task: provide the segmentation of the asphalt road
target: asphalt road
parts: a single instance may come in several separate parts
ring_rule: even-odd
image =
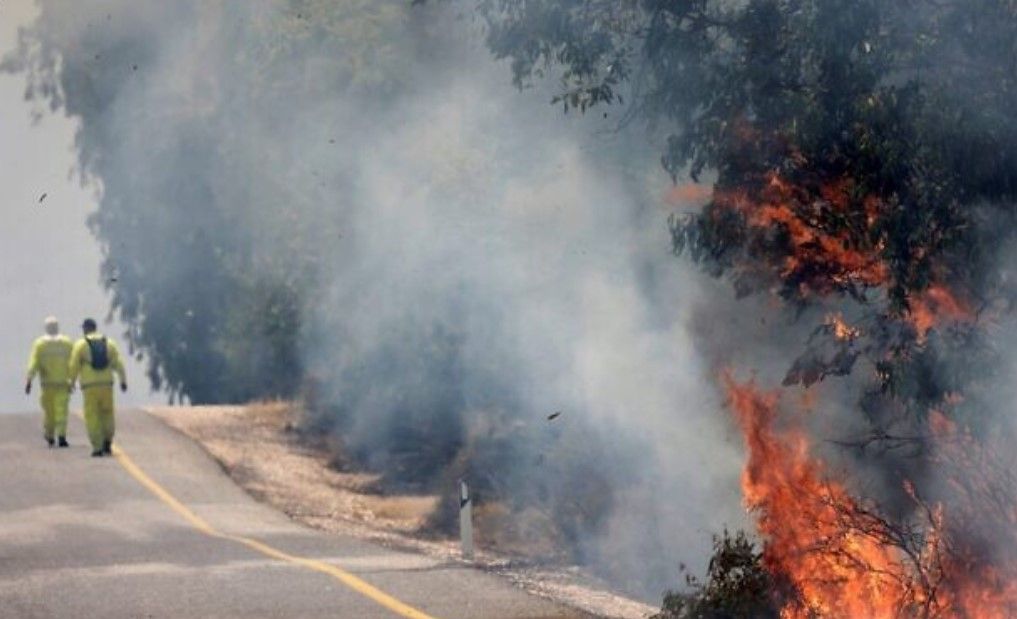
[[[118,444],[124,452],[116,458],[90,459],[81,419],[72,416],[69,449],[49,449],[42,440],[39,415],[0,415],[0,618],[75,617],[88,618],[290,618],[343,617],[540,618],[584,616],[522,592],[495,575],[304,528],[247,496],[198,446],[145,413],[130,411],[118,415]]]

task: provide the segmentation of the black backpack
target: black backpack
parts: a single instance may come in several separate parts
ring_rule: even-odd
[[[95,370],[106,370],[109,366],[109,357],[106,337],[94,339],[85,338],[90,350],[90,365]]]

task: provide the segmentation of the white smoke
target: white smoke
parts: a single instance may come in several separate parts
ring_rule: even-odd
[[[137,209],[159,209],[169,235],[213,235],[228,249],[248,239],[254,267],[296,246],[318,260],[322,285],[300,349],[310,371],[332,387],[330,401],[345,419],[345,438],[372,463],[383,466],[405,415],[450,436],[453,446],[490,413],[536,429],[523,435],[541,443],[514,446],[515,457],[491,458],[509,471],[519,468],[507,491],[528,492],[542,482],[553,495],[594,476],[610,484],[610,509],[579,543],[584,559],[619,583],[655,598],[665,587],[678,585],[678,562],[704,566],[711,531],[743,524],[737,483],[740,439],[729,433],[708,365],[700,357],[689,328],[704,282],[670,253],[663,196],[669,182],[645,136],[616,131],[611,118],[565,119],[541,89],[520,93],[511,87],[507,68],[488,59],[468,21],[456,21],[452,7],[409,8],[400,2],[299,2],[240,3],[115,0],[44,0],[38,31],[64,53],[116,54],[116,58],[64,79],[69,111],[83,119],[79,158],[104,182],[106,201],[143,197]],[[316,14],[376,11],[382,32],[392,11],[400,41],[381,37],[359,46],[356,32],[314,30]],[[546,450],[583,454],[567,477],[542,480],[530,457]],[[194,279],[167,281],[165,295]],[[201,269],[183,256],[180,273]],[[136,243],[124,224],[122,243]],[[282,54],[287,63],[259,65]]]

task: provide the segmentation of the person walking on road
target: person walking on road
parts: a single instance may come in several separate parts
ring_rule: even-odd
[[[69,446],[66,437],[67,431],[69,396],[69,362],[72,350],[72,342],[68,337],[60,333],[59,324],[55,317],[49,316],[44,321],[44,335],[34,341],[28,363],[25,391],[26,395],[31,393],[33,379],[38,375],[40,384],[40,403],[44,416],[43,427],[45,440],[52,447],[56,442],[61,448]]]
[[[119,378],[121,391],[127,391],[127,381],[125,369],[115,342],[98,332],[95,320],[88,318],[81,324],[85,336],[76,342],[71,354],[69,391],[79,379],[84,402],[84,414],[86,426],[93,451],[91,455],[97,457],[112,455],[112,443],[115,431],[114,402],[113,388],[115,372]]]

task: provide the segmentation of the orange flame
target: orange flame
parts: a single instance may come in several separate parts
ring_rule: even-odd
[[[772,573],[788,578],[801,598],[786,604],[781,615],[790,618],[823,617],[964,617],[1001,619],[1017,612],[1017,587],[992,568],[981,565],[964,552],[951,553],[946,538],[942,506],[927,507],[927,521],[915,544],[904,543],[890,523],[872,506],[853,498],[843,485],[828,477],[822,462],[810,455],[808,436],[798,427],[776,430],[779,393],[759,391],[753,383],[737,383],[728,372],[722,377],[732,409],[746,440],[749,455],[742,477],[745,504],[756,516],[758,530],[765,541],[763,561]],[[933,420],[942,432],[950,429],[941,415]],[[906,490],[918,502],[913,486],[906,484]]]
[[[825,230],[820,221],[822,208],[841,213],[847,211],[854,185],[848,178],[825,185],[819,189],[819,196],[813,196],[807,190],[792,185],[775,173],[771,173],[755,200],[742,190],[714,193],[715,204],[744,213],[748,225],[756,228],[769,229],[780,226],[787,232],[792,251],[785,258],[781,277],[785,279],[804,279],[811,292],[828,293],[831,285],[843,286],[852,285],[876,286],[886,284],[890,279],[890,271],[880,256],[881,246],[857,247],[857,239],[850,239],[847,233],[834,234]],[[879,201],[872,198],[863,201],[868,225],[872,226]],[[829,281],[821,277],[802,277],[810,270],[819,266]]]
[[[835,338],[840,341],[851,341],[857,339],[861,334],[861,330],[847,323],[840,314],[832,314],[827,316],[826,321],[826,325],[832,332]]]
[[[740,213],[750,227],[768,233],[778,230],[786,237],[788,244],[779,275],[784,281],[795,282],[802,295],[815,294],[822,295],[855,287],[887,287],[893,283],[893,274],[883,254],[885,243],[875,231],[880,212],[887,205],[876,195],[857,197],[858,187],[851,178],[839,178],[811,188],[794,185],[775,172],[770,172],[759,187],[751,191],[744,188],[713,191],[713,201],[716,206]],[[925,290],[909,299],[906,319],[915,327],[919,341],[923,341],[932,328],[948,322],[973,322],[975,313],[943,283],[934,283]],[[675,188],[680,193],[688,188]],[[845,221],[855,222],[846,226]]]
[[[899,608],[897,600],[906,596],[899,581],[892,576],[900,571],[900,562],[880,544],[859,534],[842,530],[838,505],[853,503],[842,486],[823,480],[821,464],[809,455],[808,441],[801,430],[788,430],[781,436],[774,431],[779,394],[759,392],[753,384],[738,384],[728,374],[724,380],[732,409],[744,434],[750,455],[741,479],[746,506],[755,513],[759,531],[766,540],[765,561],[771,571],[786,575],[800,591],[804,608],[786,607],[784,615],[788,617],[807,617],[813,613],[823,616],[850,617],[894,616]]]
[[[959,299],[948,289],[944,285],[934,284],[920,294],[909,300],[911,321],[917,331],[919,340],[924,340],[931,329],[945,322],[972,322],[975,318],[974,313],[968,305]]]

